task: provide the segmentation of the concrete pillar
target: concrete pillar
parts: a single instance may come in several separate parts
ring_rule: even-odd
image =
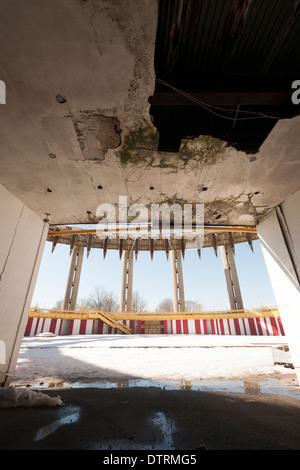
[[[121,287],[120,311],[121,312],[132,312],[132,298],[133,276],[133,252],[124,249],[123,254],[122,276]]]
[[[172,283],[173,289],[173,306],[174,312],[185,312],[185,301],[184,292],[183,275],[181,253],[176,250],[171,250],[170,254],[171,262]]]
[[[269,275],[285,332],[290,351],[292,361],[300,384],[300,343],[299,339],[300,333],[300,213],[299,209],[300,205],[300,189],[292,196],[271,212],[256,226]]]
[[[36,281],[49,227],[47,223],[0,184],[0,220],[2,221],[1,230],[0,259],[0,386],[6,386],[10,384],[16,365],[22,340],[24,333]]]
[[[243,310],[244,308],[240,288],[232,247],[229,245],[220,246],[221,257],[224,270],[227,288],[231,310]]]
[[[83,258],[84,250],[84,246],[74,246],[72,251],[69,271],[67,283],[65,293],[63,305],[63,310],[71,310],[71,311],[76,309],[76,305],[78,293],[80,277],[81,273]],[[69,324],[70,320],[63,319],[60,334],[64,335],[68,334]]]

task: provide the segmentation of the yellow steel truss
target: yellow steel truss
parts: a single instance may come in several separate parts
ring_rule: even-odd
[[[95,312],[93,313],[89,312],[85,312],[81,309],[77,311],[68,311],[53,309],[45,309],[31,308],[29,314],[29,318],[40,318],[63,319],[72,320],[76,319],[85,320],[100,320],[112,327],[120,330],[127,334],[133,334],[133,330],[124,325],[116,319],[111,318],[111,316],[105,313],[101,312]]]
[[[47,309],[31,308],[29,314],[29,318],[77,319],[85,319],[89,320],[100,319],[113,328],[117,328],[128,334],[134,333],[131,329],[121,323],[120,320],[162,321],[167,320],[203,320],[226,319],[253,318],[258,318],[279,317],[279,312],[275,306],[270,308],[236,310],[191,312],[143,312],[139,313],[129,312],[116,312],[86,311],[82,309],[74,311],[54,309]]]

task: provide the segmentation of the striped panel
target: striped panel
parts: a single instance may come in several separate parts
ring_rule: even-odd
[[[280,317],[262,317],[260,318],[217,319],[177,320],[167,320],[163,321],[164,328],[162,333],[169,334],[231,335],[274,336],[284,336],[285,332]],[[126,334],[116,328],[113,328],[100,320],[82,320],[77,319],[70,320],[68,335],[115,334]],[[49,332],[59,336],[62,321],[61,319],[41,318],[28,318],[24,334],[25,337],[30,337]],[[143,321],[133,320],[123,320],[122,323],[132,329],[135,334],[144,334]]]

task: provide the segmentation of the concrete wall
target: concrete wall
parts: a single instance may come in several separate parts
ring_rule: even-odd
[[[298,379],[300,385],[300,343],[299,339],[300,331],[300,284],[299,280],[300,266],[300,189],[283,203],[269,214],[257,227],[264,255],[270,278],[288,342],[291,353],[292,359]]]
[[[0,340],[5,349],[5,356],[0,362],[0,385],[8,385],[10,381],[10,374],[14,371],[22,338],[24,334],[31,301],[48,230],[48,225],[30,209],[0,184],[0,209],[1,231],[0,256]]]

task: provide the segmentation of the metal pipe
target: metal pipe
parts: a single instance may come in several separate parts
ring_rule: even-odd
[[[257,233],[256,228],[245,227],[219,226],[205,226],[200,229],[207,232],[225,232],[248,233]],[[83,234],[95,234],[99,233],[99,229],[77,229],[73,230],[49,231],[48,236],[66,235]],[[125,228],[116,228],[112,229],[108,228],[104,229],[104,233],[113,233],[117,232],[122,233],[131,232]],[[163,229],[165,231],[182,231],[186,230],[199,231],[199,228],[191,227],[175,228],[171,227],[173,228]],[[146,230],[149,232],[152,230],[160,230],[159,228],[151,227]],[[144,228],[136,227],[135,231],[141,231],[145,230]]]

